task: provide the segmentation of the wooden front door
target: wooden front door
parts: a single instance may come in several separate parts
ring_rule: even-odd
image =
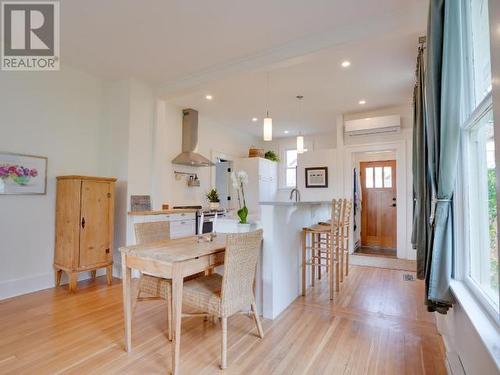
[[[112,195],[110,184],[106,182],[85,180],[82,182],[81,201],[80,238],[80,243],[79,266],[84,267],[105,263],[109,261],[112,255],[110,239],[110,204]]]
[[[362,194],[361,231],[361,242],[362,246],[373,246],[391,249],[396,249],[397,218],[396,197],[396,160],[381,161],[360,162]]]

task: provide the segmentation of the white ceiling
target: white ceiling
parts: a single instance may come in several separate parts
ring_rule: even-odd
[[[170,102],[183,107],[194,107],[205,117],[222,125],[236,127],[256,135],[262,135],[262,122],[266,108],[266,78],[269,71],[269,109],[273,122],[274,137],[287,136],[284,131],[289,130],[288,136],[297,134],[300,130],[303,134],[325,133],[335,130],[336,115],[345,113],[367,111],[377,108],[409,104],[412,96],[416,50],[418,33],[407,35],[400,35],[367,39],[363,41],[321,51],[296,64],[264,71],[251,72],[205,84],[189,93],[178,97],[171,98]],[[350,68],[343,68],[339,65],[346,59],[352,62]],[[297,94],[305,96],[300,105],[296,98]],[[210,102],[204,98],[207,94],[214,96]],[[362,99],[367,101],[364,106],[357,103]],[[258,117],[259,121],[255,123],[251,121],[252,117]]]
[[[418,34],[424,34],[428,0],[280,0],[222,0],[218,1],[162,0],[65,0],[61,5],[61,61],[108,79],[139,78],[155,84],[160,95],[184,107],[197,108],[203,117],[259,135],[261,127],[249,120],[255,115],[261,119],[265,108],[265,75],[269,70],[271,77],[270,108],[277,131],[300,129],[307,133],[331,130],[336,114],[358,110],[358,99],[367,99],[366,109],[409,102],[410,98]],[[302,118],[299,122],[296,100],[298,94],[304,95]],[[339,63],[348,58],[353,64],[348,70],[341,70]],[[209,91],[215,99],[208,103],[203,97]]]

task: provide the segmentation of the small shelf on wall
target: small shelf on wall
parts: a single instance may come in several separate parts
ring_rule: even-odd
[[[196,173],[191,173],[178,171],[174,171],[175,179],[180,181],[183,177],[187,182],[187,186],[192,187],[199,187],[200,185],[200,181]]]

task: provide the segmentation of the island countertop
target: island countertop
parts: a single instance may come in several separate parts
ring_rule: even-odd
[[[263,201],[258,203],[261,205],[265,205],[284,206],[295,206],[310,205],[314,205],[331,204],[331,201]]]

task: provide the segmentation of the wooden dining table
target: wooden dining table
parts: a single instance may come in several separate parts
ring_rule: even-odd
[[[133,299],[131,284],[132,268],[150,275],[172,280],[172,310],[173,328],[172,355],[172,373],[176,375],[180,373],[180,348],[183,286],[184,278],[205,271],[210,270],[214,267],[223,264],[227,237],[223,234],[218,234],[211,242],[206,239],[199,240],[197,236],[179,239],[160,241],[153,243],[121,247],[122,267],[123,297],[125,334],[125,350],[129,353],[132,349],[132,297]]]

